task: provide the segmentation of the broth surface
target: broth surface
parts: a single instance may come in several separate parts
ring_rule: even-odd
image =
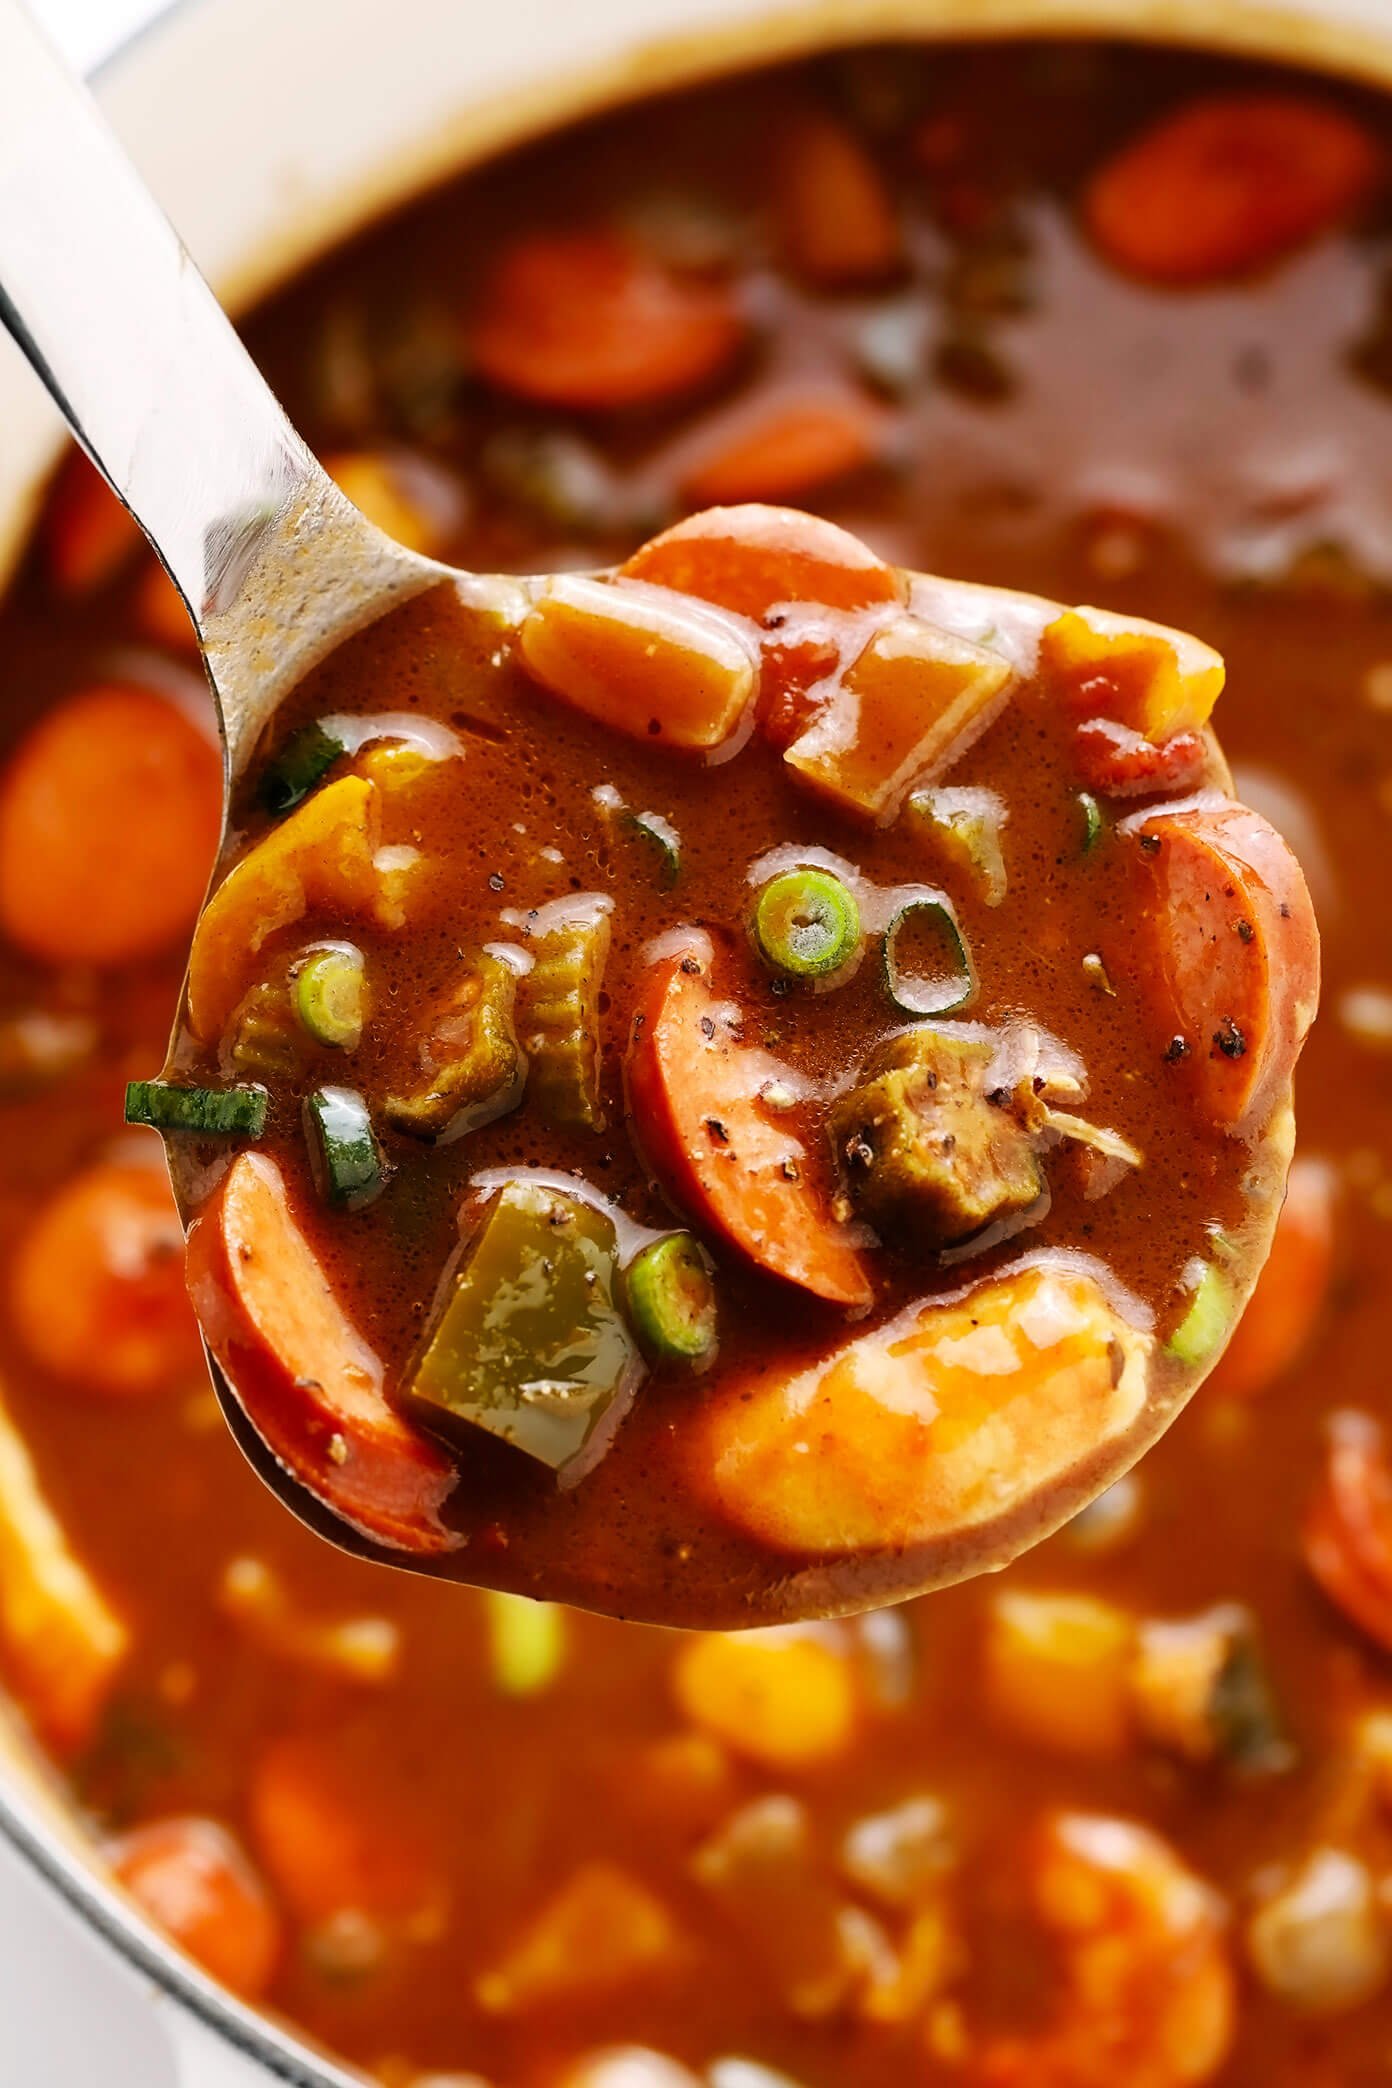
[[[1392,804],[1392,263],[1383,204],[1251,277],[1183,290],[1109,267],[1079,227],[1079,195],[1098,167],[1163,112],[1200,94],[1292,90],[1349,112],[1384,149],[1392,142],[1381,101],[1259,69],[1153,52],[1057,46],[847,55],[617,114],[470,176],[334,257],[253,320],[251,345],[307,437],[355,489],[345,459],[385,452],[433,550],[477,571],[593,567],[621,559],[682,507],[739,418],[767,395],[850,388],[877,411],[870,456],[826,481],[789,491],[912,569],[1093,602],[1201,633],[1227,657],[1218,722],[1239,785],[1301,856],[1321,915],[1326,994],[1298,1081],[1301,1179],[1325,1218],[1332,1212],[1332,1266],[1282,1263],[1281,1290],[1314,1291],[1299,1350],[1257,1367],[1237,1352],[1118,1495],[988,1585],[967,1586],[808,1641],[820,1652],[786,1690],[802,1738],[771,1741],[680,1640],[567,1612],[519,1686],[514,1612],[455,1589],[375,1574],[291,1524],[243,1467],[213,1408],[195,1348],[171,1350],[151,1397],[120,1396],[63,1367],[16,1302],[0,1317],[0,1376],[48,1503],[130,1636],[102,1705],[65,1743],[66,1773],[97,1825],[115,1836],[171,1816],[220,1821],[263,1878],[280,1940],[253,1983],[269,2004],[396,2088],[430,2069],[474,2069],[503,2088],[549,2088],[602,2045],[645,2043],[697,2069],[735,2053],[782,2070],[800,2088],[1043,2078],[1004,2043],[1076,2004],[1033,1901],[1043,1833],[1062,1810],[1143,1824],[1219,1896],[1212,1962],[1232,1968],[1232,2041],[1195,2077],[1264,2088],[1380,2079],[1392,2030],[1381,1919],[1360,1901],[1392,1875],[1385,1728],[1392,1602],[1366,1548],[1338,1606],[1316,1584],[1301,1550],[1338,1407],[1384,1420],[1392,1265],[1392,928],[1381,903]],[[689,398],[572,415],[520,403],[468,369],[459,343],[492,257],[528,228],[594,219],[726,257],[755,323],[726,373]],[[0,1253],[13,1268],[35,1232],[37,1210],[97,1163],[138,1164],[151,1144],[119,1129],[121,1084],[151,1070],[178,993],[179,943],[119,970],[0,947],[0,994],[12,1020],[41,1012],[70,1041],[71,1066],[3,1105]],[[2,616],[9,744],[77,688],[146,680],[194,715],[203,703],[139,550],[76,585],[63,486]],[[833,112],[867,142],[903,223],[903,263],[881,283],[816,289],[785,263],[770,203],[773,141],[810,112]],[[1248,1610],[1276,1712],[1245,1764],[1189,1747],[1117,1694],[1115,1646],[1237,1603]],[[1324,2008],[1299,2007],[1274,1976],[1261,1919],[1321,1850],[1339,1852],[1361,1975]],[[1163,1953],[1110,2027],[1099,2009],[1064,2054],[1047,2048],[1059,2088],[1179,2078],[1153,2057],[1170,1990],[1181,1981]],[[917,1798],[942,1806],[945,1847],[910,1907],[868,1887],[842,1846],[855,1824]],[[518,1950],[578,1877],[578,1991],[529,1994]],[[900,2014],[864,1970],[876,1931],[903,1964],[916,1921],[949,1938]],[[768,1797],[802,1808],[748,1821],[779,1850],[773,1899],[730,1856],[731,1822]],[[712,869],[743,877],[729,834],[691,801],[664,808]],[[1053,1613],[1052,1654],[1023,1659],[1026,1597],[1088,1597],[1089,1610]],[[558,713],[557,734],[624,787],[622,747]],[[1376,1455],[1358,1465],[1353,1494],[1376,1511]],[[321,1626],[376,1620],[347,1650]],[[1061,1695],[1087,1707],[1076,1723],[1054,1715]]]

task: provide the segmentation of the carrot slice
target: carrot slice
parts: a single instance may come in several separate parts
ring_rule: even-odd
[[[1106,163],[1094,177],[1084,197],[1084,216],[1094,241],[1115,266],[1144,279],[1178,285],[1203,285],[1262,268],[1347,220],[1365,202],[1385,171],[1378,143],[1359,121],[1328,102],[1289,93],[1272,92],[1204,98],[1165,116]]]
[[[283,1176],[266,1156],[245,1151],[237,1157],[188,1239],[188,1283],[206,1338],[254,1428],[287,1471],[339,1517],[377,1542],[420,1554],[454,1549],[459,1539],[441,1521],[440,1510],[457,1480],[452,1463],[390,1407],[383,1392],[381,1365],[346,1314],[291,1210]]]
[[[519,650],[528,672],[552,693],[610,727],[656,745],[702,751],[719,746],[736,732],[757,688],[757,663],[754,645],[733,619],[710,607],[644,586],[566,575],[553,580],[520,627]]]
[[[1262,1393],[1292,1368],[1308,1347],[1325,1309],[1334,1267],[1336,1176],[1325,1160],[1301,1156],[1292,1165],[1287,1192],[1270,1251],[1255,1290],[1211,1379],[1213,1393],[1243,1399]]]
[[[348,1910],[382,1921],[409,1921],[442,1901],[442,1891],[413,1827],[384,1807],[378,1764],[360,1759],[353,1742],[296,1736],[274,1743],[261,1757],[252,1775],[248,1801],[251,1836],[256,1853],[287,1906],[301,1922],[319,1924]]]
[[[1347,1409],[1330,1417],[1325,1473],[1311,1505],[1301,1537],[1306,1566],[1331,1602],[1355,1625],[1386,1650],[1392,1651],[1392,1471],[1389,1467],[1383,1431],[1369,1415]]]
[[[281,1924],[264,1886],[239,1846],[221,1825],[207,1818],[181,1817],[151,1822],[120,1838],[107,1850],[115,1875],[149,1918],[215,1978],[244,1999],[258,2000],[269,1986],[282,1946]]]
[[[614,409],[636,406],[684,394],[718,376],[738,349],[745,329],[728,287],[676,274],[617,233],[532,234],[509,246],[493,269],[481,293],[472,331],[473,357],[484,376],[500,388],[545,404],[580,409]]]
[[[115,683],[93,687],[68,698],[31,729],[0,778],[0,928],[28,954],[47,961],[119,965],[157,954],[185,935],[195,919],[216,849],[221,821],[221,763],[213,740],[173,702],[149,689]]]
[[[700,505],[778,502],[801,498],[876,461],[884,447],[885,415],[856,392],[821,388],[813,392],[775,393],[723,420],[681,474],[684,495]]]
[[[1214,798],[1184,811],[1135,814],[1120,830],[1137,841],[1143,876],[1149,881],[1138,980],[1148,998],[1157,1039],[1179,1076],[1191,1079],[1199,1106],[1212,1121],[1238,1133],[1259,1124],[1262,1113],[1291,1075],[1319,999],[1319,937],[1304,875],[1286,843],[1261,816],[1236,802]]]
[[[74,596],[92,592],[114,580],[132,560],[144,541],[140,526],[84,455],[73,456],[57,478],[46,507],[43,525],[43,549],[51,582],[61,593]]]
[[[163,1169],[137,1162],[101,1162],[72,1177],[39,1212],[20,1243],[12,1265],[10,1303],[16,1333],[35,1362],[56,1377],[115,1398],[146,1396],[203,1373],[203,1361],[197,1326],[183,1281],[183,1231]]]
[[[831,285],[869,281],[891,274],[902,259],[901,233],[888,186],[871,156],[849,128],[829,114],[810,114],[793,125],[784,138],[777,178],[777,203],[783,241],[793,268],[816,283]]]
[[[624,576],[692,595],[758,622],[789,603],[813,603],[834,611],[852,612],[902,600],[905,586],[900,575],[857,537],[824,519],[782,507],[754,503],[726,508],[716,508],[687,518],[641,547],[621,570]]]
[[[0,1651],[19,1698],[48,1746],[67,1756],[89,1743],[130,1647],[129,1631],[71,1549],[66,1536],[46,1500],[28,1452],[17,1430],[0,1406]]]
[[[787,1115],[768,1109],[761,1096],[771,1083],[787,1084],[787,1071],[769,1053],[738,1041],[738,1011],[715,997],[711,980],[711,953],[703,938],[695,938],[653,966],[635,1027],[628,1071],[630,1108],[649,1160],[679,1204],[764,1270],[833,1304],[857,1308],[871,1303],[873,1292],[862,1259],[830,1215],[828,1197],[816,1178],[816,1162],[789,1125]]]

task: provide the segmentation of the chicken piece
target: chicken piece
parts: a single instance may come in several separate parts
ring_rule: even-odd
[[[890,1039],[865,1067],[860,1082],[835,1106],[830,1123],[837,1156],[861,1213],[885,1233],[907,1233],[926,1248],[939,1248],[967,1238],[994,1222],[1024,1214],[1043,1194],[1044,1179],[1032,1138],[1010,1106],[989,1099],[984,1083],[994,1054],[990,1045],[921,1024]]]

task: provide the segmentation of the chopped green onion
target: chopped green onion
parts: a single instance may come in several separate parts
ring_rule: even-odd
[[[910,900],[895,913],[884,938],[884,961],[886,988],[897,1009],[908,1015],[926,1017],[947,1015],[967,1004],[976,991],[977,981],[971,953],[950,905],[945,901],[918,897]],[[924,968],[907,975],[899,959],[899,938],[909,924],[926,931],[933,945],[931,957]]]
[[[308,796],[345,749],[344,742],[315,723],[301,728],[292,734],[263,775],[259,787],[260,800],[265,810],[274,815],[286,814]]]
[[[710,1272],[697,1244],[689,1234],[675,1233],[651,1243],[640,1252],[626,1272],[625,1291],[630,1314],[644,1349],[656,1360],[695,1362],[710,1356],[716,1341],[716,1298]]]
[[[259,1137],[264,1129],[269,1099],[264,1087],[246,1086],[222,1090],[172,1084],[161,1081],[136,1081],[126,1086],[125,1121],[164,1131],[199,1135]]]
[[[363,1207],[381,1191],[385,1177],[384,1164],[366,1104],[356,1091],[339,1087],[323,1087],[305,1098],[305,1124],[317,1186],[328,1203],[351,1210]]]
[[[664,816],[651,812],[626,815],[625,825],[640,837],[656,852],[659,862],[661,884],[668,890],[675,884],[680,873],[682,850],[681,838],[676,829]]]
[[[1194,1288],[1189,1308],[1166,1344],[1168,1354],[1190,1367],[1206,1364],[1215,1356],[1226,1338],[1233,1315],[1233,1298],[1228,1280],[1215,1263],[1206,1262]]]
[[[361,1043],[365,1011],[365,964],[361,953],[350,946],[335,946],[318,951],[305,962],[294,981],[294,1007],[301,1026],[316,1043],[351,1052]]]
[[[565,1657],[567,1622],[564,1610],[554,1603],[539,1601],[505,1591],[487,1590],[485,1600],[492,1677],[502,1695],[519,1698],[533,1696],[546,1689],[557,1675]]]
[[[1090,792],[1078,793],[1077,801],[1082,825],[1081,852],[1086,856],[1093,853],[1103,837],[1106,823],[1105,814],[1097,798]]]
[[[755,939],[762,957],[773,970],[797,978],[823,978],[838,971],[852,959],[862,940],[859,907],[852,891],[830,872],[809,868],[789,871],[773,879],[759,895],[754,920]]]

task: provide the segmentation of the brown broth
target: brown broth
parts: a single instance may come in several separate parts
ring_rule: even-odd
[[[336,256],[252,321],[249,339],[312,444],[421,443],[468,487],[469,516],[445,554],[478,570],[599,564],[622,555],[669,512],[668,462],[724,397],[582,433],[612,465],[624,513],[592,529],[546,525],[501,496],[486,470],[490,439],[564,419],[505,406],[466,380],[445,385],[400,343],[412,314],[454,314],[491,247],[526,223],[632,207],[689,184],[729,215],[764,325],[730,395],[783,373],[843,369],[848,335],[870,305],[901,300],[922,314],[928,372],[895,407],[895,463],[830,488],[814,503],[902,564],[1115,607],[1197,630],[1228,658],[1219,726],[1237,773],[1286,825],[1311,871],[1324,939],[1327,1002],[1298,1083],[1301,1150],[1334,1163],[1341,1193],[1338,1275],[1307,1361],[1249,1404],[1206,1391],[1139,1470],[1140,1519],[1128,1540],[1095,1557],[1065,1531],[994,1584],[951,1589],[901,1613],[915,1669],[907,1703],[870,1714],[844,1759],[798,1776],[736,1764],[738,1795],[793,1788],[809,1806],[826,1864],[846,1823],[924,1789],[947,1803],[962,1856],[950,1890],[970,1958],[951,1994],[971,2026],[1038,2019],[1057,1989],[1058,1964],[1024,1907],[1026,1837],[1046,1809],[1070,1805],[1150,1822],[1235,1911],[1236,1941],[1259,1874],[1327,1839],[1354,1849],[1384,1878],[1392,1858],[1385,1821],[1350,1797],[1349,1726],[1360,1709],[1392,1703],[1385,1656],[1329,1607],[1300,1564],[1299,1532],[1332,1406],[1382,1408],[1392,1204],[1392,1064],[1339,1019],[1347,991],[1392,985],[1385,870],[1392,726],[1364,693],[1369,673],[1392,659],[1389,400],[1367,376],[1388,255],[1385,228],[1329,238],[1254,282],[1186,295],[1149,291],[1114,276],[1081,240],[1070,212],[1078,178],[1171,98],[1271,77],[1209,60],[1081,46],[895,54],[880,83],[958,125],[964,142],[956,204],[915,171],[898,132],[879,148],[902,185],[913,261],[903,289],[884,297],[817,297],[789,281],[772,258],[763,203],[770,111],[846,90],[846,64],[815,64],[622,113],[482,171]],[[567,1661],[548,1694],[530,1703],[501,1699],[489,1675],[481,1604],[461,1590],[386,1578],[301,1533],[242,1467],[196,1381],[140,1405],[84,1397],[43,1377],[0,1322],[3,1381],[58,1516],[133,1625],[134,1647],[104,1731],[71,1774],[99,1824],[206,1811],[248,1834],[248,1781],[269,1742],[305,1734],[362,1769],[374,1809],[415,1819],[449,1903],[439,1934],[395,1940],[376,1973],[335,1981],[296,1931],[270,2002],[360,2064],[476,2068],[507,2088],[543,2088],[568,2056],[602,2043],[648,2042],[694,2064],[742,2051],[815,2088],[961,2079],[959,2068],[924,2056],[921,2029],[797,2020],[690,1878],[694,1828],[644,1798],[644,1749],[679,1726],[669,1683],[676,1642],[658,1631],[572,1616]],[[1013,1734],[980,1695],[983,1632],[1001,1587],[1088,1591],[1146,1617],[1239,1601],[1253,1608],[1295,1752],[1290,1768],[1250,1780],[1135,1749],[1074,1760]],[[4,1105],[0,1254],[8,1262],[39,1197],[116,1139],[121,1083],[156,1062],[177,987],[177,957],[119,982],[47,974],[3,953],[4,1004],[92,1007],[104,1027],[100,1061],[36,1102]],[[479,2007],[470,1984],[575,1864],[600,1855],[630,1867],[668,1902],[690,1945],[674,1974],[587,2004],[498,2020]],[[389,1616],[402,1633],[402,1669],[389,1687],[355,1689],[259,1652],[217,1605],[218,1576],[238,1554],[267,1560],[309,1612]],[[138,642],[126,583],[59,613],[34,561],[3,612],[7,733]],[[1389,1993],[1354,2013],[1306,2019],[1244,1976],[1227,2082],[1265,2088],[1377,2079],[1392,2023]],[[717,877],[742,877],[744,857],[697,817],[709,783],[674,779],[670,813]],[[361,328],[372,395],[325,400],[326,342]],[[622,747],[555,715],[575,761],[624,784]],[[969,357],[936,352],[962,325],[963,273],[977,268]],[[1322,86],[1390,140],[1384,105]],[[977,236],[953,243],[941,225],[947,208],[974,219]]]

